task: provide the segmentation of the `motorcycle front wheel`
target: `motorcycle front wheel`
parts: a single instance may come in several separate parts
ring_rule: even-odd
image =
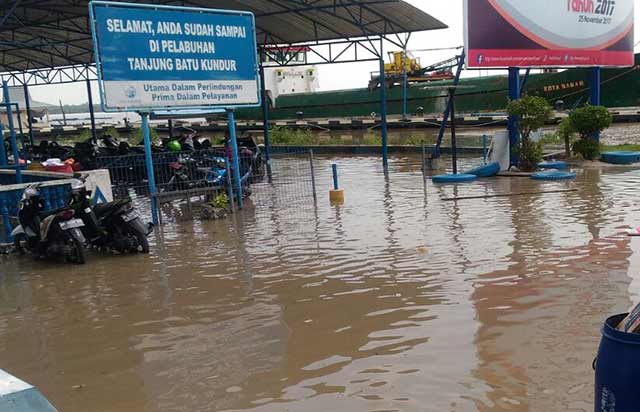
[[[131,249],[133,253],[141,253],[148,254],[150,250],[149,244],[144,226],[139,218],[127,223],[129,232],[136,240],[136,245],[135,249]]]
[[[20,233],[14,237],[14,248],[17,253],[21,255],[25,255],[27,249],[27,245],[28,241],[26,234]]]
[[[86,261],[85,250],[83,243],[73,235],[69,235],[65,241],[65,246],[69,247],[70,251],[65,257],[66,262],[74,264],[85,264]]]

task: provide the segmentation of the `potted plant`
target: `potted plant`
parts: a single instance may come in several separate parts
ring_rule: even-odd
[[[519,168],[523,171],[528,172],[536,170],[539,162],[542,161],[543,153],[542,148],[540,144],[531,140],[531,133],[543,127],[551,115],[551,107],[544,98],[536,96],[525,96],[520,99],[509,102],[507,109],[509,116],[518,116],[518,130],[520,134],[520,141],[519,145],[515,150],[518,154],[520,158]]]

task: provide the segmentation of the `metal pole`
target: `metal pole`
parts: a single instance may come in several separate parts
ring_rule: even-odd
[[[455,88],[449,88],[449,99],[451,103],[451,134],[452,156],[452,162],[453,174],[457,174],[457,150],[456,133],[455,110]]]
[[[314,157],[313,150],[309,150],[309,158],[310,164],[311,180],[313,193],[314,203],[317,203],[317,198],[316,183],[315,176],[314,161]]]
[[[172,140],[174,136],[173,135],[173,121],[172,119],[168,119],[168,129],[169,139]]]
[[[23,86],[24,90],[25,105],[26,107],[28,121],[29,133],[29,139],[31,147],[35,146],[34,145],[34,137],[32,119],[31,109],[30,102],[30,98],[28,90],[28,86],[26,82]]]
[[[486,166],[487,163],[487,158],[488,154],[487,147],[487,135],[485,134],[482,135],[483,154],[483,161]]]
[[[238,206],[241,210],[243,206],[243,195],[240,172],[241,174],[240,166],[237,143],[236,128],[235,117],[233,109],[227,109],[229,133],[230,137],[230,142],[232,153],[232,164],[234,181],[236,193],[238,201]]]
[[[388,141],[387,118],[386,84],[386,78],[384,58],[384,49],[383,40],[381,37],[380,42],[380,58],[379,62],[380,70],[380,89],[381,111],[381,133],[382,147],[383,167],[386,172],[388,166]]]
[[[10,139],[15,168],[16,183],[20,184],[22,181],[21,170],[19,162],[19,158],[16,140],[16,134],[13,122],[13,112],[11,103],[10,98],[8,82],[5,80],[3,83],[3,89],[5,105],[6,106],[7,118]],[[2,143],[4,146],[4,141]]]
[[[332,164],[332,168],[333,182],[334,190],[339,190],[338,178],[337,165],[336,163]]]
[[[406,119],[407,115],[407,95],[408,79],[406,66],[407,62],[406,48],[404,51],[403,49],[403,84],[403,111],[402,120]]]
[[[7,166],[8,164],[8,160],[6,151],[5,147],[4,134],[4,126],[0,121],[0,143],[1,141],[0,148],[0,166]]]
[[[446,106],[443,116],[443,122],[441,123],[436,144],[433,150],[433,154],[432,159],[436,159],[440,157],[440,147],[441,147],[446,129],[447,121],[450,115],[450,103],[448,100]],[[456,73],[453,84],[454,87],[458,86],[466,56],[464,52],[460,56]]]
[[[230,163],[229,161],[225,161],[226,177],[226,183],[229,205],[231,212],[235,212],[235,205],[233,188],[233,184],[231,176],[231,170]]]
[[[265,161],[267,170],[268,180],[269,183],[272,183],[271,151],[269,131],[269,123],[268,100],[268,96],[266,88],[264,68],[261,62],[260,67],[260,78],[261,86],[262,106],[263,126],[263,130],[265,150]]]
[[[516,149],[519,143],[518,120],[516,116],[510,116],[508,120],[509,140],[510,143],[511,165],[519,165],[519,160]],[[509,100],[516,100],[520,98],[521,93],[520,89],[519,68],[509,68]]]
[[[590,105],[597,106],[601,105],[601,67],[592,67],[590,73]],[[593,137],[594,137],[597,142],[600,138],[600,133],[595,133]]]
[[[159,221],[158,217],[159,213],[156,194],[156,187],[153,163],[150,134],[149,123],[149,113],[140,113],[142,124],[142,129],[145,152],[146,169],[148,178],[149,193],[151,200],[152,221],[154,225],[157,225]]]
[[[422,151],[421,168],[423,177],[423,181],[427,182],[426,181],[426,167],[427,169],[426,160],[426,154],[425,141],[423,140],[421,145],[422,147]]]
[[[91,135],[94,142],[97,142],[97,138],[95,118],[92,93],[91,84],[89,78],[86,81],[87,92],[88,98],[89,110],[91,126]]]

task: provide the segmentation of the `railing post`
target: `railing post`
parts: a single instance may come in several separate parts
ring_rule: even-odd
[[[310,165],[311,179],[314,202],[315,203],[317,203],[317,196],[316,183],[315,176],[314,161],[314,157],[313,150],[309,150],[309,157]]]

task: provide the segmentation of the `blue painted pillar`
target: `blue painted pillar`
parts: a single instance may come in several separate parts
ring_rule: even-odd
[[[232,152],[233,180],[234,184],[239,208],[243,208],[243,193],[240,172],[241,174],[237,143],[236,128],[235,117],[233,109],[227,109],[230,143]]]
[[[94,142],[97,142],[96,124],[93,103],[93,99],[92,92],[91,83],[90,79],[86,79],[86,84],[88,100],[90,118],[91,128],[91,135]]]
[[[388,166],[388,141],[387,118],[387,110],[386,87],[386,80],[384,54],[383,39],[380,39],[380,58],[379,62],[380,74],[380,89],[381,111],[381,132],[382,148],[383,166],[386,172]]]
[[[11,146],[12,152],[14,158],[16,182],[18,184],[22,183],[21,168],[20,168],[18,151],[16,138],[16,134],[13,121],[13,114],[12,105],[10,99],[8,82],[5,80],[3,83],[3,88],[4,100],[6,108],[8,126]]]
[[[148,179],[149,193],[151,201],[151,205],[152,221],[154,225],[157,225],[159,221],[158,201],[156,195],[156,186],[152,155],[150,131],[149,126],[149,113],[140,113],[142,120],[142,130],[145,152],[145,160]]]
[[[596,106],[601,104],[601,67],[595,67],[591,68],[590,75],[590,104]]]
[[[0,148],[0,166],[5,166],[9,163],[8,162],[4,141],[4,126],[0,121],[0,143],[1,141]]]
[[[519,159],[516,154],[514,149],[518,146],[519,141],[518,124],[518,120],[516,116],[510,116],[508,120],[508,124],[511,159],[511,165],[519,165]],[[521,92],[521,85],[519,75],[519,68],[509,68],[509,100],[516,100],[520,98]]]
[[[260,74],[261,88],[262,104],[263,126],[263,130],[265,150],[265,159],[267,171],[268,178],[268,182],[272,183],[271,153],[269,130],[268,94],[267,93],[265,79],[264,67],[261,62],[260,67]]]
[[[601,67],[594,67],[590,69],[589,84],[590,82],[590,104],[593,106],[597,106],[601,105]],[[600,138],[600,133],[596,133],[593,136],[598,142]]]
[[[402,115],[403,121],[407,116],[407,101],[408,75],[406,67],[407,59],[406,50],[404,50],[403,53],[403,117]]]
[[[33,148],[34,144],[34,139],[33,126],[31,110],[30,102],[30,98],[28,88],[28,84],[24,82],[23,89],[24,89],[25,107],[27,112],[29,132],[29,139],[31,147]]]

